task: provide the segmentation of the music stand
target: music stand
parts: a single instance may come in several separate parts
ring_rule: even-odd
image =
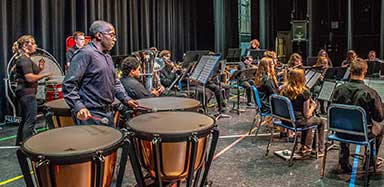
[[[307,66],[311,66],[315,65],[317,61],[317,57],[307,57],[307,61],[305,65]]]
[[[228,48],[227,54],[226,58],[227,62],[239,62],[240,60],[240,55],[241,49],[239,48]]]
[[[318,97],[317,99],[320,100],[331,102],[332,100],[333,93],[335,88],[336,88],[337,83],[334,81],[324,81]]]
[[[115,55],[117,56],[112,56],[112,60],[114,64],[114,67],[118,69],[121,69],[121,64],[122,60],[126,58],[127,57],[132,56],[130,55]]]
[[[198,62],[203,57],[201,56],[207,55],[209,54],[209,50],[198,50],[196,51],[187,51],[184,56],[183,59],[182,68],[184,68],[188,67],[190,63],[194,62]]]
[[[308,70],[305,75],[306,81],[305,86],[306,84],[307,88],[311,89],[317,82],[321,76],[321,73],[317,72],[313,70]]]
[[[221,57],[221,55],[204,55],[200,59],[191,75],[190,74],[189,79],[194,81],[203,85],[203,92],[202,94],[203,98],[202,105],[203,103],[203,108],[205,115],[207,112],[207,105],[205,96],[206,90],[206,85],[209,79],[212,75]],[[196,88],[196,93],[197,91],[197,86]]]
[[[235,109],[235,106],[233,106],[232,110],[235,110],[237,111],[237,114],[240,114],[240,112],[244,112],[244,110],[241,110],[240,107],[240,83],[242,80],[255,79],[255,75],[257,71],[257,68],[253,68],[251,69],[239,70],[234,73],[230,78],[230,80],[235,80],[236,78],[237,86],[237,108]]]
[[[349,73],[349,68],[345,67],[334,67],[332,68],[328,68],[325,74],[324,78],[327,80],[347,80],[349,77],[350,71]]]
[[[379,72],[381,68],[381,62],[377,61],[367,61],[368,68],[366,76],[369,77],[373,77],[379,75]]]
[[[260,59],[264,57],[264,51],[265,53],[266,49],[249,49],[249,56],[252,56],[255,61],[256,59],[258,63]]]

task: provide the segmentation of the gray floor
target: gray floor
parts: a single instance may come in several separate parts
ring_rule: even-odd
[[[288,167],[288,163],[271,153],[276,150],[291,148],[292,144],[286,142],[286,139],[280,139],[276,137],[269,156],[264,156],[268,139],[268,136],[259,136],[253,144],[252,137],[247,137],[213,161],[212,167],[209,172],[209,179],[214,187],[235,186],[285,186],[289,187],[306,186],[316,187],[331,186],[349,186],[349,174],[338,174],[337,169],[338,150],[331,150],[328,154],[326,176],[323,180],[320,176],[321,159],[315,159],[295,160],[293,167]],[[21,172],[18,165],[14,149],[2,149],[0,152],[0,186],[17,187],[25,186],[22,178],[11,182],[8,180],[18,176],[22,173]],[[254,109],[245,109],[247,110],[239,115],[235,113],[231,113],[232,119],[222,119],[217,121],[221,136],[230,135],[238,135],[247,133],[250,127],[255,111]],[[384,186],[384,175],[382,170],[378,170],[377,174],[371,174],[370,186]],[[126,174],[125,172],[124,186],[134,186],[135,183],[130,164],[128,164]],[[5,126],[0,132],[0,138],[8,137],[15,134],[17,127],[13,126]],[[221,151],[239,138],[224,138],[219,140],[217,152]],[[0,146],[9,146],[14,144],[15,138],[0,141]],[[356,181],[356,186],[362,186],[361,161]],[[383,148],[378,156],[384,157]],[[261,135],[266,133],[265,130],[261,130]],[[351,152],[355,152],[353,148]]]

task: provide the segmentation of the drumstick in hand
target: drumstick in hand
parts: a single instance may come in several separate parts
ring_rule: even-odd
[[[101,118],[96,116],[90,116],[90,118],[94,119],[101,122],[103,124],[108,124],[109,120],[105,117]]]
[[[138,110],[145,110],[151,112],[157,112],[157,109],[156,108],[152,108],[144,106],[141,106],[139,105],[135,108]]]

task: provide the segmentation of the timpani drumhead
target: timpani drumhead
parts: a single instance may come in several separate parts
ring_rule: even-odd
[[[156,113],[149,113],[138,116],[132,119],[128,122],[128,126],[133,130],[137,132],[149,134],[169,135],[178,135],[182,136],[186,134],[190,134],[194,132],[200,132],[205,131],[213,127],[214,119],[206,115],[198,113],[192,112],[160,112]]]
[[[58,99],[56,100],[50,101],[45,104],[46,106],[50,108],[50,112],[51,111],[57,116],[71,116],[71,112],[69,107],[65,101],[64,99]]]
[[[154,109],[157,111],[166,111],[189,110],[198,108],[200,106],[200,102],[198,100],[189,98],[177,97],[153,97],[151,98],[146,98],[137,100],[137,101],[140,107],[141,106]]]
[[[97,151],[104,151],[107,155],[108,150],[117,147],[123,140],[123,133],[111,127],[99,125],[86,125],[82,126],[73,126],[53,129],[37,134],[26,140],[22,147],[25,152],[34,155],[44,155],[48,159],[60,159],[71,158],[75,159],[80,156],[84,158],[85,157],[94,155]]]

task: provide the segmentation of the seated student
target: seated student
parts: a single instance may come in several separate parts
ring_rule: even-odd
[[[322,84],[323,84],[324,77],[327,70],[330,67],[329,60],[328,58],[324,56],[321,56],[317,58],[316,65],[315,63],[312,67],[317,69],[315,70],[322,74],[321,75],[319,79],[319,81],[317,81],[313,88],[313,92],[317,95],[320,93]],[[325,114],[326,109],[326,105],[324,101],[319,101],[320,105],[320,112],[323,114]]]
[[[347,104],[352,105],[356,105],[360,106],[364,109],[366,113],[367,121],[369,125],[370,134],[376,137],[376,151],[378,154],[384,132],[384,129],[382,123],[384,116],[384,112],[382,106],[382,101],[380,97],[376,91],[369,87],[364,84],[364,79],[368,69],[367,62],[360,58],[358,58],[351,62],[350,67],[350,72],[351,74],[350,81],[344,84],[337,87],[334,92],[333,99],[333,103]],[[351,172],[352,168],[349,162],[349,157],[350,153],[349,148],[349,144],[340,143],[340,152],[339,163],[343,171],[347,172]],[[380,166],[381,166],[381,163],[376,163]]]
[[[150,92],[146,89],[142,83],[137,80],[140,76],[140,62],[134,57],[128,57],[124,59],[123,60],[121,64],[122,76],[120,80],[129,96],[134,99],[139,99],[146,98],[154,96],[158,96],[164,91],[163,87],[159,89],[154,89]]]
[[[327,50],[322,49],[320,50],[319,51],[317,55],[318,60],[320,57],[326,57],[328,59],[328,63],[329,67],[333,67],[333,64],[327,52],[325,51]]]
[[[261,60],[258,67],[257,74],[256,72],[255,84],[258,90],[262,106],[260,110],[261,110],[262,113],[270,113],[270,109],[269,98],[272,94],[274,94],[278,93],[278,84],[276,76],[275,75],[273,58],[265,57],[261,59]]]
[[[174,81],[177,77],[177,71],[178,71],[175,64],[171,61],[171,51],[167,50],[163,50],[162,52],[161,50],[159,57],[164,61],[165,65],[165,66],[160,72],[160,80],[162,85],[166,87],[169,87]]]
[[[376,57],[376,52],[373,50],[371,50],[370,52],[369,50],[368,57],[366,60],[367,61],[374,61],[381,62],[382,64],[382,60]]]
[[[318,139],[318,156],[323,156],[324,148],[324,130],[326,123],[326,121],[318,117],[314,116],[314,112],[317,106],[317,104],[312,100],[309,92],[305,85],[305,75],[303,69],[292,69],[289,73],[288,78],[280,93],[282,95],[288,97],[291,101],[295,115],[296,119],[296,126],[307,126],[318,125],[318,130],[319,134]],[[304,131],[301,138],[301,142],[302,146],[301,149],[301,153],[307,153],[311,151],[312,130]]]
[[[358,57],[355,51],[354,50],[350,50],[347,52],[347,56],[346,59],[342,62],[341,67],[349,67],[350,63],[352,63],[352,61],[356,60],[357,56]]]
[[[251,89],[251,85],[255,84],[254,83],[252,80],[248,80],[245,76],[245,78],[240,78],[240,84],[246,91],[247,100],[247,104],[248,106],[252,106],[253,105],[252,98],[253,93]],[[245,57],[243,62],[239,62],[238,66],[238,70],[243,70],[256,68],[258,67],[252,64],[253,60],[252,56],[248,56],[246,57]]]

